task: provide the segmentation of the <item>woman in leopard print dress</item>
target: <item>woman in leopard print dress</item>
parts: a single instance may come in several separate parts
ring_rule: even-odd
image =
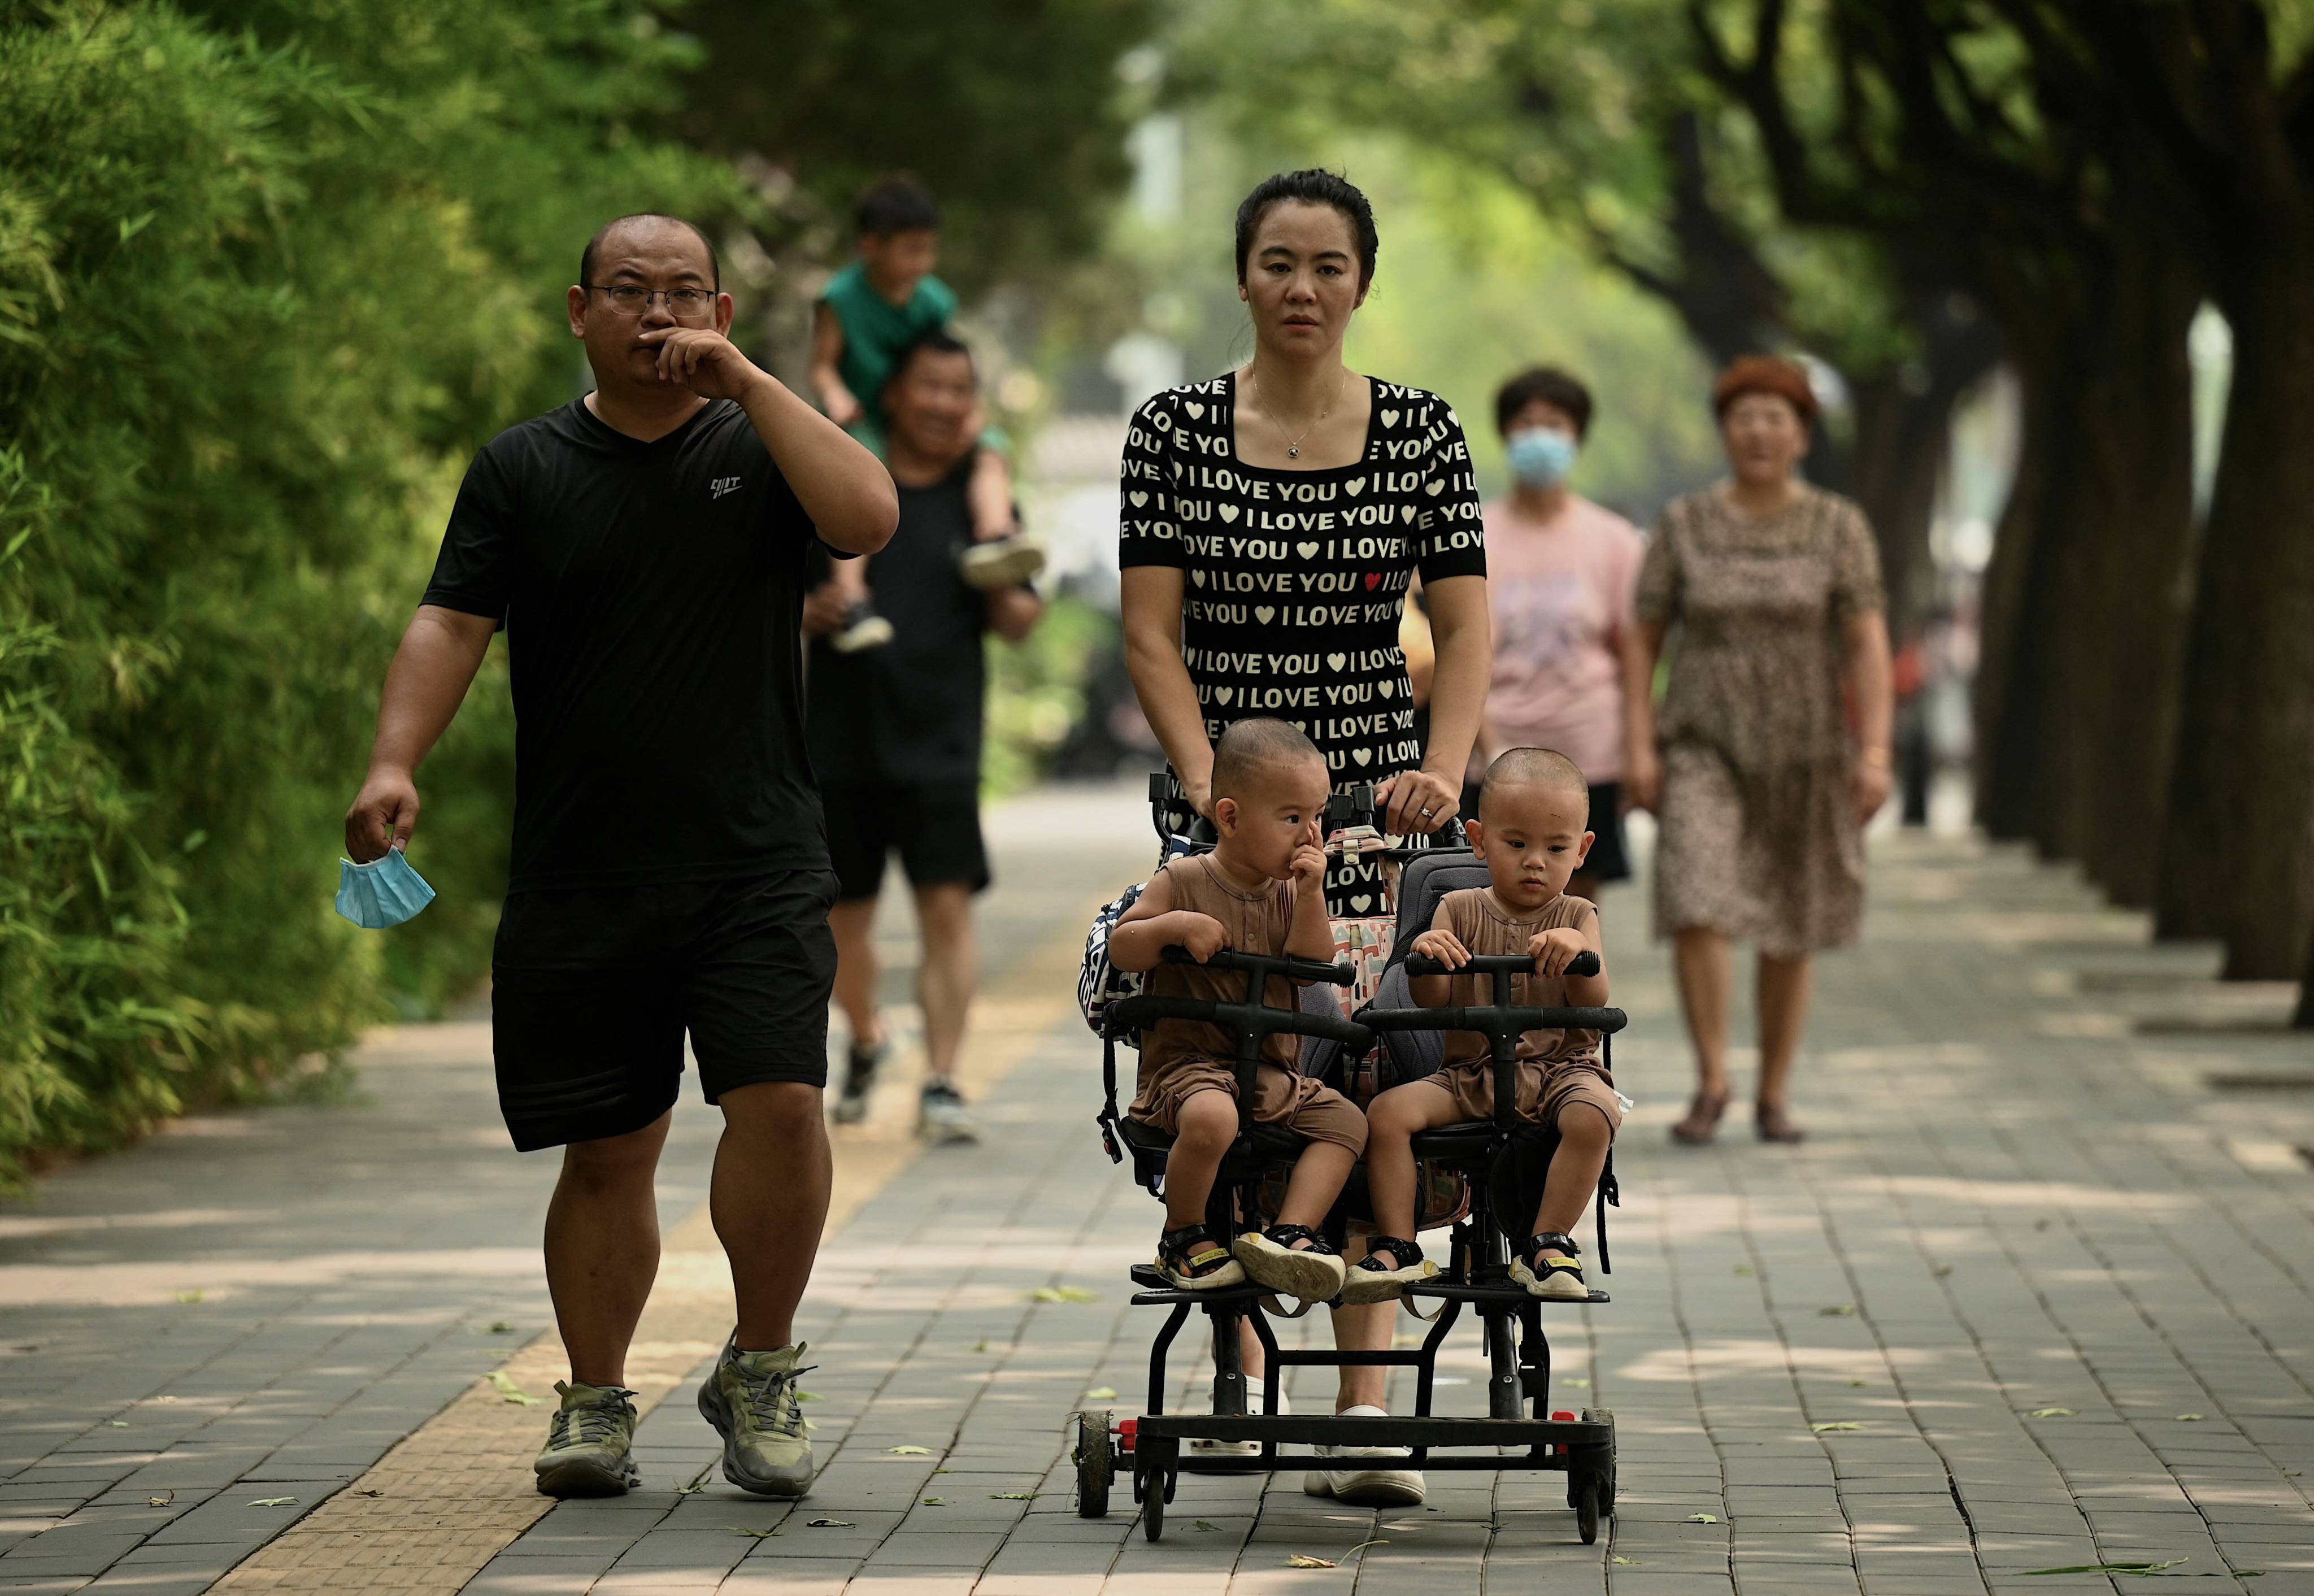
[[[1889,794],[1890,663],[1877,556],[1868,524],[1855,503],[1797,479],[1817,406],[1803,370],[1788,361],[1753,357],[1733,363],[1714,387],[1732,477],[1666,509],[1642,568],[1627,656],[1628,789],[1635,807],[1655,809],[1660,822],[1653,878],[1656,934],[1674,938],[1675,970],[1699,1069],[1699,1092],[1674,1136],[1689,1143],[1709,1141],[1730,1097],[1725,1058],[1732,976],[1731,939],[1756,944],[1761,1035],[1755,1123],[1763,1141],[1799,1141],[1785,1104],[1789,1071],[1806,1022],[1814,951],[1856,939],[1865,901],[1861,827]],[[1647,691],[1667,632],[1677,630],[1667,693],[1657,721]]]

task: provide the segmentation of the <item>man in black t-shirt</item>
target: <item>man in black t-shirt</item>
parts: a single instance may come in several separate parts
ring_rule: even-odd
[[[881,648],[843,654],[826,641],[843,618],[831,585],[806,602],[805,628],[816,634],[808,664],[808,739],[825,798],[831,856],[840,886],[831,920],[840,954],[835,994],[852,1026],[850,1064],[835,1117],[849,1124],[864,1116],[876,1064],[887,1046],[876,1010],[872,920],[888,853],[896,848],[914,894],[921,944],[917,976],[929,1072],[920,1103],[920,1128],[940,1140],[972,1140],[977,1133],[953,1079],[976,973],[970,899],[990,881],[978,812],[985,690],[984,634],[990,630],[1015,642],[1035,625],[1042,607],[1033,590],[1018,585],[985,592],[967,583],[956,557],[973,542],[967,489],[975,456],[976,373],[968,349],[943,331],[925,333],[901,356],[884,392],[888,464],[899,491],[899,530],[865,571],[879,613],[895,623],[895,639]]]
[[[475,458],[459,491],[432,581],[389,669],[367,779],[345,820],[349,854],[366,861],[408,843],[420,809],[412,774],[454,716],[497,629],[507,629],[517,727],[513,864],[493,960],[494,1054],[501,1108],[517,1149],[565,1148],[545,1230],[545,1270],[572,1373],[534,1470],[547,1495],[619,1495],[637,1482],[624,1358],[658,1266],[654,1174],[679,1084],[687,1031],[707,1098],[725,1113],[711,1206],[735,1277],[738,1323],[699,1404],[724,1437],[726,1477],[766,1496],[800,1496],[812,1478],[811,1452],[794,1392],[793,1313],[808,1278],[828,1201],[831,1168],[821,1106],[834,948],[824,921],[835,892],[802,731],[799,618],[814,536],[845,557],[875,552],[897,519],[894,485],[876,457],[739,353],[726,337],[733,309],[705,234],[675,217],[640,214],[611,222],[586,247],[567,314],[596,379],[592,394],[499,435]]]

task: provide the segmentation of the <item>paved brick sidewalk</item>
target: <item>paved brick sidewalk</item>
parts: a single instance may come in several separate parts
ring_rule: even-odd
[[[1265,1481],[1185,1478],[1161,1544],[1145,1544],[1125,1508],[1101,1522],[1073,1516],[1063,1424],[1091,1390],[1136,1391],[1157,1314],[1126,1308],[1125,1266],[1146,1255],[1156,1212],[1097,1150],[1094,1047],[1073,1022],[1059,1025],[1020,1063],[993,1107],[990,1145],[927,1156],[831,1242],[812,1305],[820,1483],[793,1512],[729,1490],[685,1387],[645,1423],[647,1489],[620,1503],[562,1504],[490,1565],[470,1592],[905,1592],[1499,1591],[1948,1592],[2116,1589],[2116,1575],[2038,1573],[2082,1564],[2160,1564],[2204,1589],[2313,1592],[2314,1172],[2293,1149],[2314,1139],[2303,1096],[2217,1094],[2208,1075],[2314,1074],[2307,1043],[2251,1030],[2280,994],[2212,992],[2203,956],[2143,948],[2142,923],[2102,911],[2058,875],[1960,842],[1884,843],[1868,944],[1828,962],[1801,1094],[1815,1139],[1797,1151],[1758,1145],[1740,1121],[1711,1152],[1679,1153],[1663,1137],[1688,1084],[1663,957],[1646,944],[1638,893],[1611,902],[1617,1000],[1636,1017],[1621,1080],[1643,1103],[1619,1154],[1625,1184],[1612,1308],[1557,1311],[1561,1404],[1612,1406],[1620,1419],[1623,1500],[1611,1535],[1580,1547],[1556,1476],[1435,1476],[1427,1510],[1376,1515],[1302,1495],[1298,1474]],[[1478,1412],[1477,1347],[1463,1340],[1444,1404]],[[1092,1301],[1036,1301],[1048,1285],[1092,1293]],[[1339,1560],[1332,1571],[1287,1568],[1293,1553]],[[1306,1411],[1329,1395],[1313,1381],[1295,1393]]]
[[[195,1115],[125,1153],[67,1168],[0,1213],[0,1591],[197,1592],[358,1480],[388,1453],[550,1323],[538,1256],[539,1228],[560,1157],[512,1153],[495,1107],[486,1020],[375,1032],[357,1055],[358,1083],[348,1101]],[[1003,881],[983,906],[984,965],[994,983],[1147,851],[1145,833],[1113,804],[1061,800],[1064,820],[1098,822],[1073,846],[1054,847],[1051,805],[1033,798],[995,810],[990,829]],[[685,1218],[699,1212],[719,1120],[685,1091],[661,1168],[660,1207],[673,1265]],[[839,1160],[888,1164],[905,1142],[906,1069],[896,1071],[883,1126],[840,1133]],[[893,1001],[906,1002],[912,925],[898,906],[879,923]],[[393,1539],[391,1502],[364,1504]],[[499,1504],[476,1504],[478,1526],[502,1516]]]
[[[1161,1544],[1143,1541],[1126,1503],[1106,1521],[1073,1516],[1063,1424],[1091,1389],[1138,1390],[1156,1313],[1126,1307],[1125,1266],[1146,1255],[1157,1213],[1097,1148],[1095,1047],[1065,1018],[1027,1051],[988,1107],[989,1142],[926,1154],[830,1239],[809,1307],[821,1481],[794,1512],[728,1489],[685,1381],[643,1424],[645,1489],[620,1502],[561,1504],[488,1565],[469,1591],[956,1593],[1580,1590],[1924,1592],[2140,1589],[2125,1575],[2035,1574],[2082,1563],[2157,1564],[2204,1589],[2314,1593],[2314,1170],[2296,1149],[2314,1145],[2314,1046],[2260,1028],[2280,995],[2213,991],[2205,953],[2145,948],[2142,921],[2101,910],[2059,875],[1962,842],[1899,840],[1879,847],[1869,940],[1826,964],[1798,1100],[1815,1139],[1798,1151],[1758,1146],[1739,1117],[1710,1152],[1665,1145],[1689,1086],[1663,954],[1646,944],[1643,896],[1626,888],[1608,903],[1617,1000],[1636,1019],[1618,1079],[1643,1105],[1623,1139],[1612,1307],[1551,1310],[1563,1406],[1615,1409],[1622,1457],[1620,1515],[1595,1548],[1577,1544],[1556,1476],[1435,1476],[1427,1511],[1375,1515],[1302,1495],[1299,1480],[1184,1480]],[[181,1394],[206,1358],[237,1391],[261,1393],[282,1364],[337,1368],[296,1336],[412,1347],[411,1371],[336,1399],[382,1402],[361,1446],[473,1381],[453,1336],[510,1295],[535,1303],[534,1261],[518,1283],[425,1288],[334,1284],[328,1313],[284,1295],[277,1317],[225,1300],[116,1310],[63,1301],[8,1337],[63,1349],[9,1364],[0,1398],[80,1419],[32,1448],[9,1409],[11,1524],[30,1526],[65,1467],[118,1470],[128,1436],[87,1418],[106,1399],[132,1424],[160,1422],[126,1388]],[[221,1270],[238,1234],[253,1271],[298,1221],[246,1235],[221,1218],[187,1222]],[[119,1226],[73,1241],[114,1261],[168,1256],[180,1234]],[[1478,1410],[1476,1337],[1459,1335],[1443,1407]],[[75,1575],[24,1565],[54,1529],[0,1556],[0,1590],[21,1574]],[[252,1401],[223,1402],[165,1453],[198,1462],[199,1435]],[[1074,913],[1076,890],[1045,882],[1037,913]],[[507,1230],[526,1248],[534,1212],[509,1193]],[[243,1327],[197,1336],[201,1309],[242,1313]],[[81,1258],[52,1237],[40,1258],[70,1268]],[[1033,1300],[1047,1285],[1093,1293],[1093,1301]],[[1290,1553],[1340,1560],[1335,1569],[1288,1569]],[[121,1346],[167,1366],[122,1373]],[[1306,1412],[1329,1395],[1308,1380],[1294,1393]]]

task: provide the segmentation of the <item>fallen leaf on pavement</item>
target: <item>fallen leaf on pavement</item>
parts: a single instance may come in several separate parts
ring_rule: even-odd
[[[1939,1265],[1932,1269],[1933,1277],[1945,1278],[1949,1276],[1953,1272],[1953,1266],[1948,1265]]]
[[[1753,1276],[1756,1274],[1756,1271],[1753,1266],[1743,1264],[1738,1264],[1732,1266],[1732,1274],[1737,1276]]]
[[[175,1493],[172,1490],[162,1495],[148,1497],[148,1505],[159,1507],[172,1505]]]
[[[353,1491],[350,1495],[370,1498],[383,1498],[385,1494],[382,1489],[370,1488]]]
[[[2026,1576],[2036,1576],[2097,1573],[2147,1576],[2187,1562],[2188,1558],[2182,1557],[2160,1562],[2117,1563],[2103,1563],[2093,1565],[2068,1565],[2025,1572]]]
[[[501,1370],[493,1370],[487,1377],[490,1384],[507,1402],[526,1406],[540,1405],[541,1399],[529,1394]]]
[[[909,1456],[925,1456],[932,1455],[932,1449],[919,1445],[908,1444],[900,1444],[887,1449],[888,1455]]]
[[[1039,1287],[1029,1293],[1030,1301],[1044,1302],[1065,1302],[1081,1303],[1099,1301],[1098,1294],[1083,1288],[1073,1286]]]
[[[1691,1516],[1683,1521],[1704,1524],[1714,1524],[1721,1521],[1717,1516],[1707,1513],[1699,1513]]]
[[[741,1527],[735,1527],[734,1532],[756,1539],[765,1539],[778,1536],[783,1533],[782,1527],[775,1527],[764,1530],[753,1530]]]
[[[1037,1499],[1038,1493],[1031,1492],[1012,1492],[991,1494],[990,1500],[1004,1500],[1025,1501]]]
[[[494,1335],[510,1333],[515,1327],[511,1323],[502,1320],[494,1320],[487,1327],[489,1333]]]
[[[2185,1413],[2175,1415],[2177,1422],[2206,1422],[2206,1415],[2196,1413]]]
[[[1819,1317],[1854,1317],[1858,1310],[1852,1302],[1822,1307],[1817,1311]]]
[[[1306,1569],[1318,1569],[1333,1568],[1338,1565],[1336,1561],[1325,1559],[1297,1553],[1289,1555],[1284,1565],[1293,1568]]]
[[[1221,1527],[1209,1521],[1200,1519],[1193,1521],[1192,1529],[1202,1531],[1218,1531]]]
[[[1568,1377],[1561,1380],[1559,1383],[1568,1388],[1588,1388],[1592,1382],[1586,1378],[1577,1377]]]
[[[945,1506],[949,1504],[945,1498],[935,1495],[929,1495],[921,1499],[921,1504],[928,1506]]]
[[[109,1427],[129,1427],[128,1421],[113,1420],[107,1420],[106,1423]]]
[[[807,1521],[807,1527],[821,1528],[831,1527],[854,1527],[853,1521],[826,1517],[814,1519]]]
[[[199,1289],[178,1291],[174,1295],[174,1300],[181,1303],[197,1303],[205,1301],[205,1291]]]
[[[1617,1565],[1634,1566],[1644,1565],[1642,1560],[1619,1555],[1610,1557],[1611,1564]]]
[[[2030,1410],[2029,1416],[2039,1418],[2070,1417],[2078,1416],[2077,1410],[2063,1406],[2047,1406]]]
[[[1113,1388],[1105,1386],[1089,1389],[1082,1394],[1085,1400],[1104,1400],[1117,1398],[1118,1392]]]
[[[253,1500],[247,1504],[257,1506],[272,1508],[296,1504],[299,1499],[294,1496],[282,1496],[257,1499]]]
[[[1844,1421],[1813,1423],[1810,1429],[1815,1433],[1851,1432],[1859,1431],[1862,1427],[1859,1423]]]

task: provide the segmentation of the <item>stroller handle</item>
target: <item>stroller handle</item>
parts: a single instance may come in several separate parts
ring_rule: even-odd
[[[1533,974],[1535,966],[1532,958],[1527,955],[1472,956],[1461,968],[1450,971],[1444,965],[1425,954],[1414,953],[1405,960],[1405,970],[1409,976],[1422,977],[1458,974],[1486,974],[1497,975]],[[1597,954],[1586,950],[1571,960],[1564,974],[1586,977],[1598,975],[1601,966]]]
[[[1356,978],[1353,967],[1347,963],[1331,964],[1283,956],[1264,956],[1222,948],[1203,961],[1197,960],[1179,944],[1164,948],[1161,957],[1169,963],[1240,971],[1342,986],[1351,985]]]

